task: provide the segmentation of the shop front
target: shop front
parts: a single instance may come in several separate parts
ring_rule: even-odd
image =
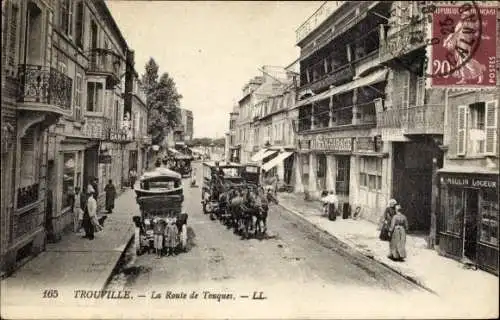
[[[383,152],[383,142],[378,135],[373,137],[357,137],[355,140],[355,163],[356,169],[352,176],[358,180],[351,195],[351,201],[356,205],[355,209],[359,207],[358,212],[362,215],[364,219],[374,222],[378,222],[389,200],[389,183],[387,179],[390,169],[390,165],[388,159],[388,153]]]
[[[442,168],[439,173],[440,193],[439,229],[438,230],[440,250],[446,255],[461,260],[472,261],[482,268],[498,275],[498,252],[499,248],[498,233],[499,207],[498,197],[499,191],[499,175],[494,173],[461,173],[449,172]]]
[[[349,193],[351,162],[351,156],[353,149],[353,138],[349,137],[336,137],[331,133],[320,133],[318,134],[304,135],[299,138],[298,145],[299,157],[300,161],[296,164],[301,166],[300,170],[303,187],[313,198],[318,198],[323,191],[333,190],[337,195],[341,203],[349,203]]]

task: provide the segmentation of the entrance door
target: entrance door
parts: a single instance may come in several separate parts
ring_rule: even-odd
[[[337,164],[337,170],[335,186],[335,191],[337,195],[341,195],[348,196],[349,194],[350,172],[350,156],[336,156]]]
[[[473,261],[477,260],[476,259],[477,229],[478,203],[478,190],[474,189],[466,189],[465,195],[466,199],[466,208],[464,218],[464,236],[463,240],[464,256]]]

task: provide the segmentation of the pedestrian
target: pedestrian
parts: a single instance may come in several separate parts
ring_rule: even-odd
[[[79,186],[75,186],[75,193],[73,199],[73,203],[74,225],[74,232],[77,233],[81,230],[83,221],[83,216],[82,201],[82,197]]]
[[[105,202],[105,208],[109,215],[110,214],[111,214],[114,208],[114,204],[116,197],[116,189],[112,182],[112,180],[108,180],[108,184],[105,187],[105,193],[106,197]]]
[[[165,227],[165,221],[162,219],[158,219],[153,221],[154,225],[153,231],[154,233],[154,244],[155,252],[157,256],[158,259],[162,256],[163,246],[163,238]]]
[[[389,231],[392,218],[396,213],[395,206],[396,208],[397,202],[395,199],[391,199],[390,198],[388,207],[385,209],[384,214],[382,218],[382,224],[380,232],[379,239],[383,241],[390,241]]]
[[[93,194],[97,202],[98,198],[99,192],[99,187],[98,189],[99,183],[97,182],[99,182],[97,177],[96,177],[92,180],[91,184],[94,190],[94,194]]]
[[[130,188],[134,188],[135,183],[137,179],[137,173],[135,169],[133,168],[132,168],[129,173],[130,187]]]
[[[92,186],[87,187],[87,201],[86,206],[84,212],[82,224],[85,232],[84,238],[91,240],[95,239],[94,238],[94,227],[92,221],[92,217],[96,215],[97,205],[96,201],[94,197],[94,190]]]
[[[171,255],[175,254],[175,250],[178,245],[178,235],[179,231],[177,226],[176,224],[176,220],[172,213],[170,213],[167,218],[167,224],[165,230],[165,244],[167,251],[167,255]]]
[[[408,222],[406,216],[402,212],[401,206],[397,205],[395,211],[396,209],[396,214],[392,217],[389,234],[390,234],[390,251],[389,258],[395,261],[403,261],[406,257],[406,234],[408,230]]]

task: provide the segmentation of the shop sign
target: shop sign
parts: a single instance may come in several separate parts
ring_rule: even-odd
[[[382,141],[380,136],[376,136],[374,137],[360,137],[356,138],[356,151],[359,152],[381,152],[382,148]]]
[[[482,189],[485,188],[498,189],[498,177],[490,176],[481,177],[481,176],[474,177],[459,175],[445,175],[440,178],[441,184],[452,186],[465,187],[478,188]]]
[[[300,139],[299,142],[299,149],[320,150],[325,151],[348,152],[352,152],[352,142],[353,138],[333,138],[326,135],[322,135],[320,134],[310,138]]]
[[[112,163],[112,156],[110,155],[99,155],[99,161],[97,162],[101,163],[110,164]]]

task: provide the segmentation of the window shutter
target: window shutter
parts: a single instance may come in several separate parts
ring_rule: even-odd
[[[9,41],[8,46],[9,44],[8,65],[11,67],[15,67],[17,47],[17,35],[19,22],[18,19],[18,15],[19,9],[17,5],[12,5],[11,8],[9,22]]]
[[[492,101],[486,102],[485,107],[485,117],[486,149],[485,153],[491,155],[495,155],[497,151],[497,143],[498,132],[497,134],[498,126],[498,101],[494,100]]]
[[[457,155],[465,155],[466,146],[466,142],[467,120],[467,106],[458,106],[458,124],[457,145]]]

